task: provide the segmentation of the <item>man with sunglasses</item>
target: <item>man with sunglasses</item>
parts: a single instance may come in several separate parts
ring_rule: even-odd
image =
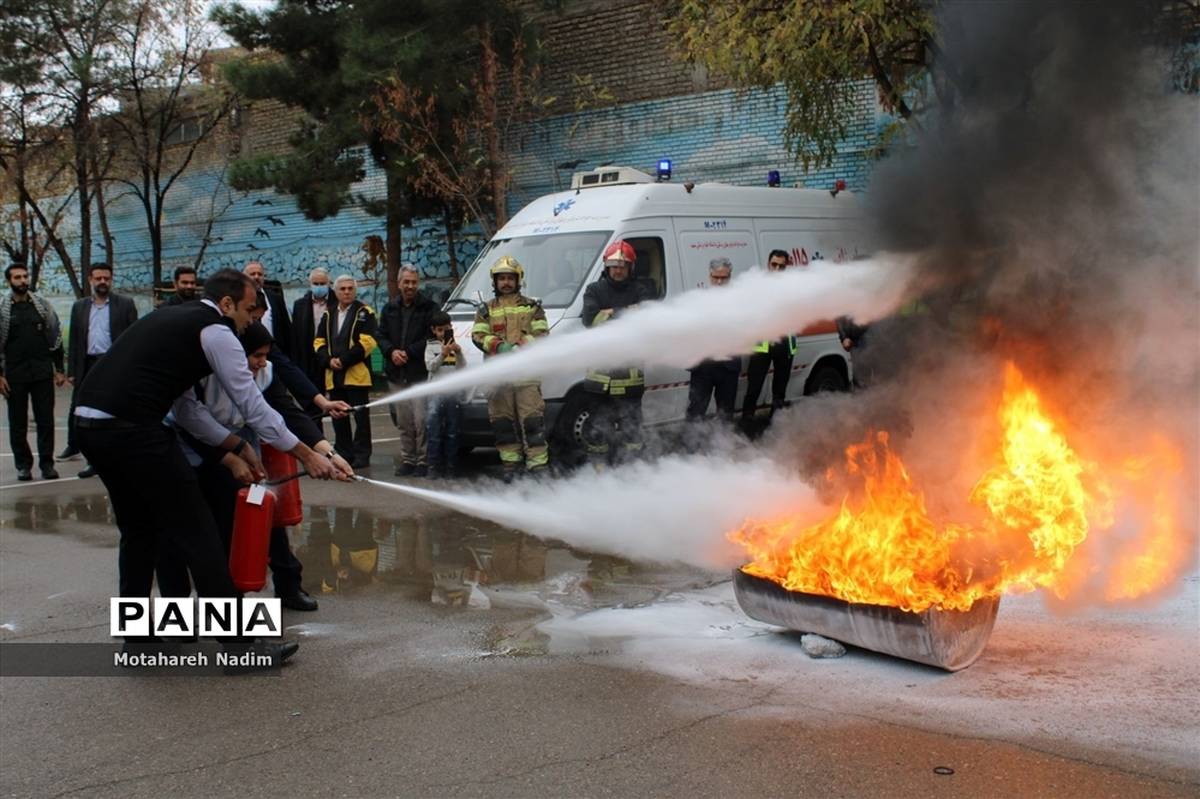
[[[751,423],[758,407],[758,402],[769,368],[773,367],[771,413],[784,406],[787,387],[791,374],[793,359],[798,348],[795,335],[787,335],[775,341],[763,341],[758,343],[751,354],[748,364],[748,384],[743,403],[742,418],[744,426]],[[769,253],[767,265],[769,272],[782,273],[789,264],[789,256],[784,250],[776,249]]]

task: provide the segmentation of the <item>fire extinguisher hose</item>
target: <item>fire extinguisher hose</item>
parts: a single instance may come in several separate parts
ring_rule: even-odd
[[[295,474],[290,475],[286,477],[271,481],[265,481],[261,483],[261,485],[268,486],[277,486],[308,475],[307,472],[302,469]]]

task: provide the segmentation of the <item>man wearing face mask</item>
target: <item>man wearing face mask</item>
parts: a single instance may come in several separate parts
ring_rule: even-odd
[[[321,327],[323,317],[327,311],[330,291],[330,275],[325,269],[318,267],[312,270],[309,275],[310,290],[293,303],[292,316],[293,349],[297,363],[312,383],[323,388],[325,378],[324,369],[317,357],[313,344]]]

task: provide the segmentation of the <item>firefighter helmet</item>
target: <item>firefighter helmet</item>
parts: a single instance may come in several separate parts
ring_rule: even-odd
[[[632,246],[621,238],[612,242],[605,250],[602,258],[604,267],[612,265],[625,265],[629,267],[632,273],[636,260],[636,255]]]
[[[514,257],[505,255],[501,257],[494,262],[489,271],[493,282],[498,275],[505,274],[515,274],[519,284],[523,283],[524,273],[523,267]]]

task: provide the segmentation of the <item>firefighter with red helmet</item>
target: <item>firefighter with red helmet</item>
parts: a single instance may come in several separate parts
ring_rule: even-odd
[[[472,331],[472,341],[484,354],[484,360],[514,351],[549,333],[549,324],[540,303],[519,293],[525,273],[522,265],[512,256],[502,256],[490,268],[495,297],[477,310]],[[504,480],[510,483],[523,465],[532,474],[547,469],[549,459],[544,420],[545,408],[539,380],[527,380],[494,387],[489,394],[488,413],[504,472]]]
[[[588,444],[589,457],[597,462],[606,461],[610,466],[639,453],[642,448],[642,413],[641,402],[645,389],[644,371],[639,364],[607,370],[589,369],[584,384],[584,390],[593,396],[596,402],[594,419],[595,439]],[[603,253],[604,271],[599,279],[586,288],[581,319],[587,328],[606,323],[619,315],[623,310],[657,297],[653,282],[634,278],[636,254],[629,242],[619,239],[611,243]]]

